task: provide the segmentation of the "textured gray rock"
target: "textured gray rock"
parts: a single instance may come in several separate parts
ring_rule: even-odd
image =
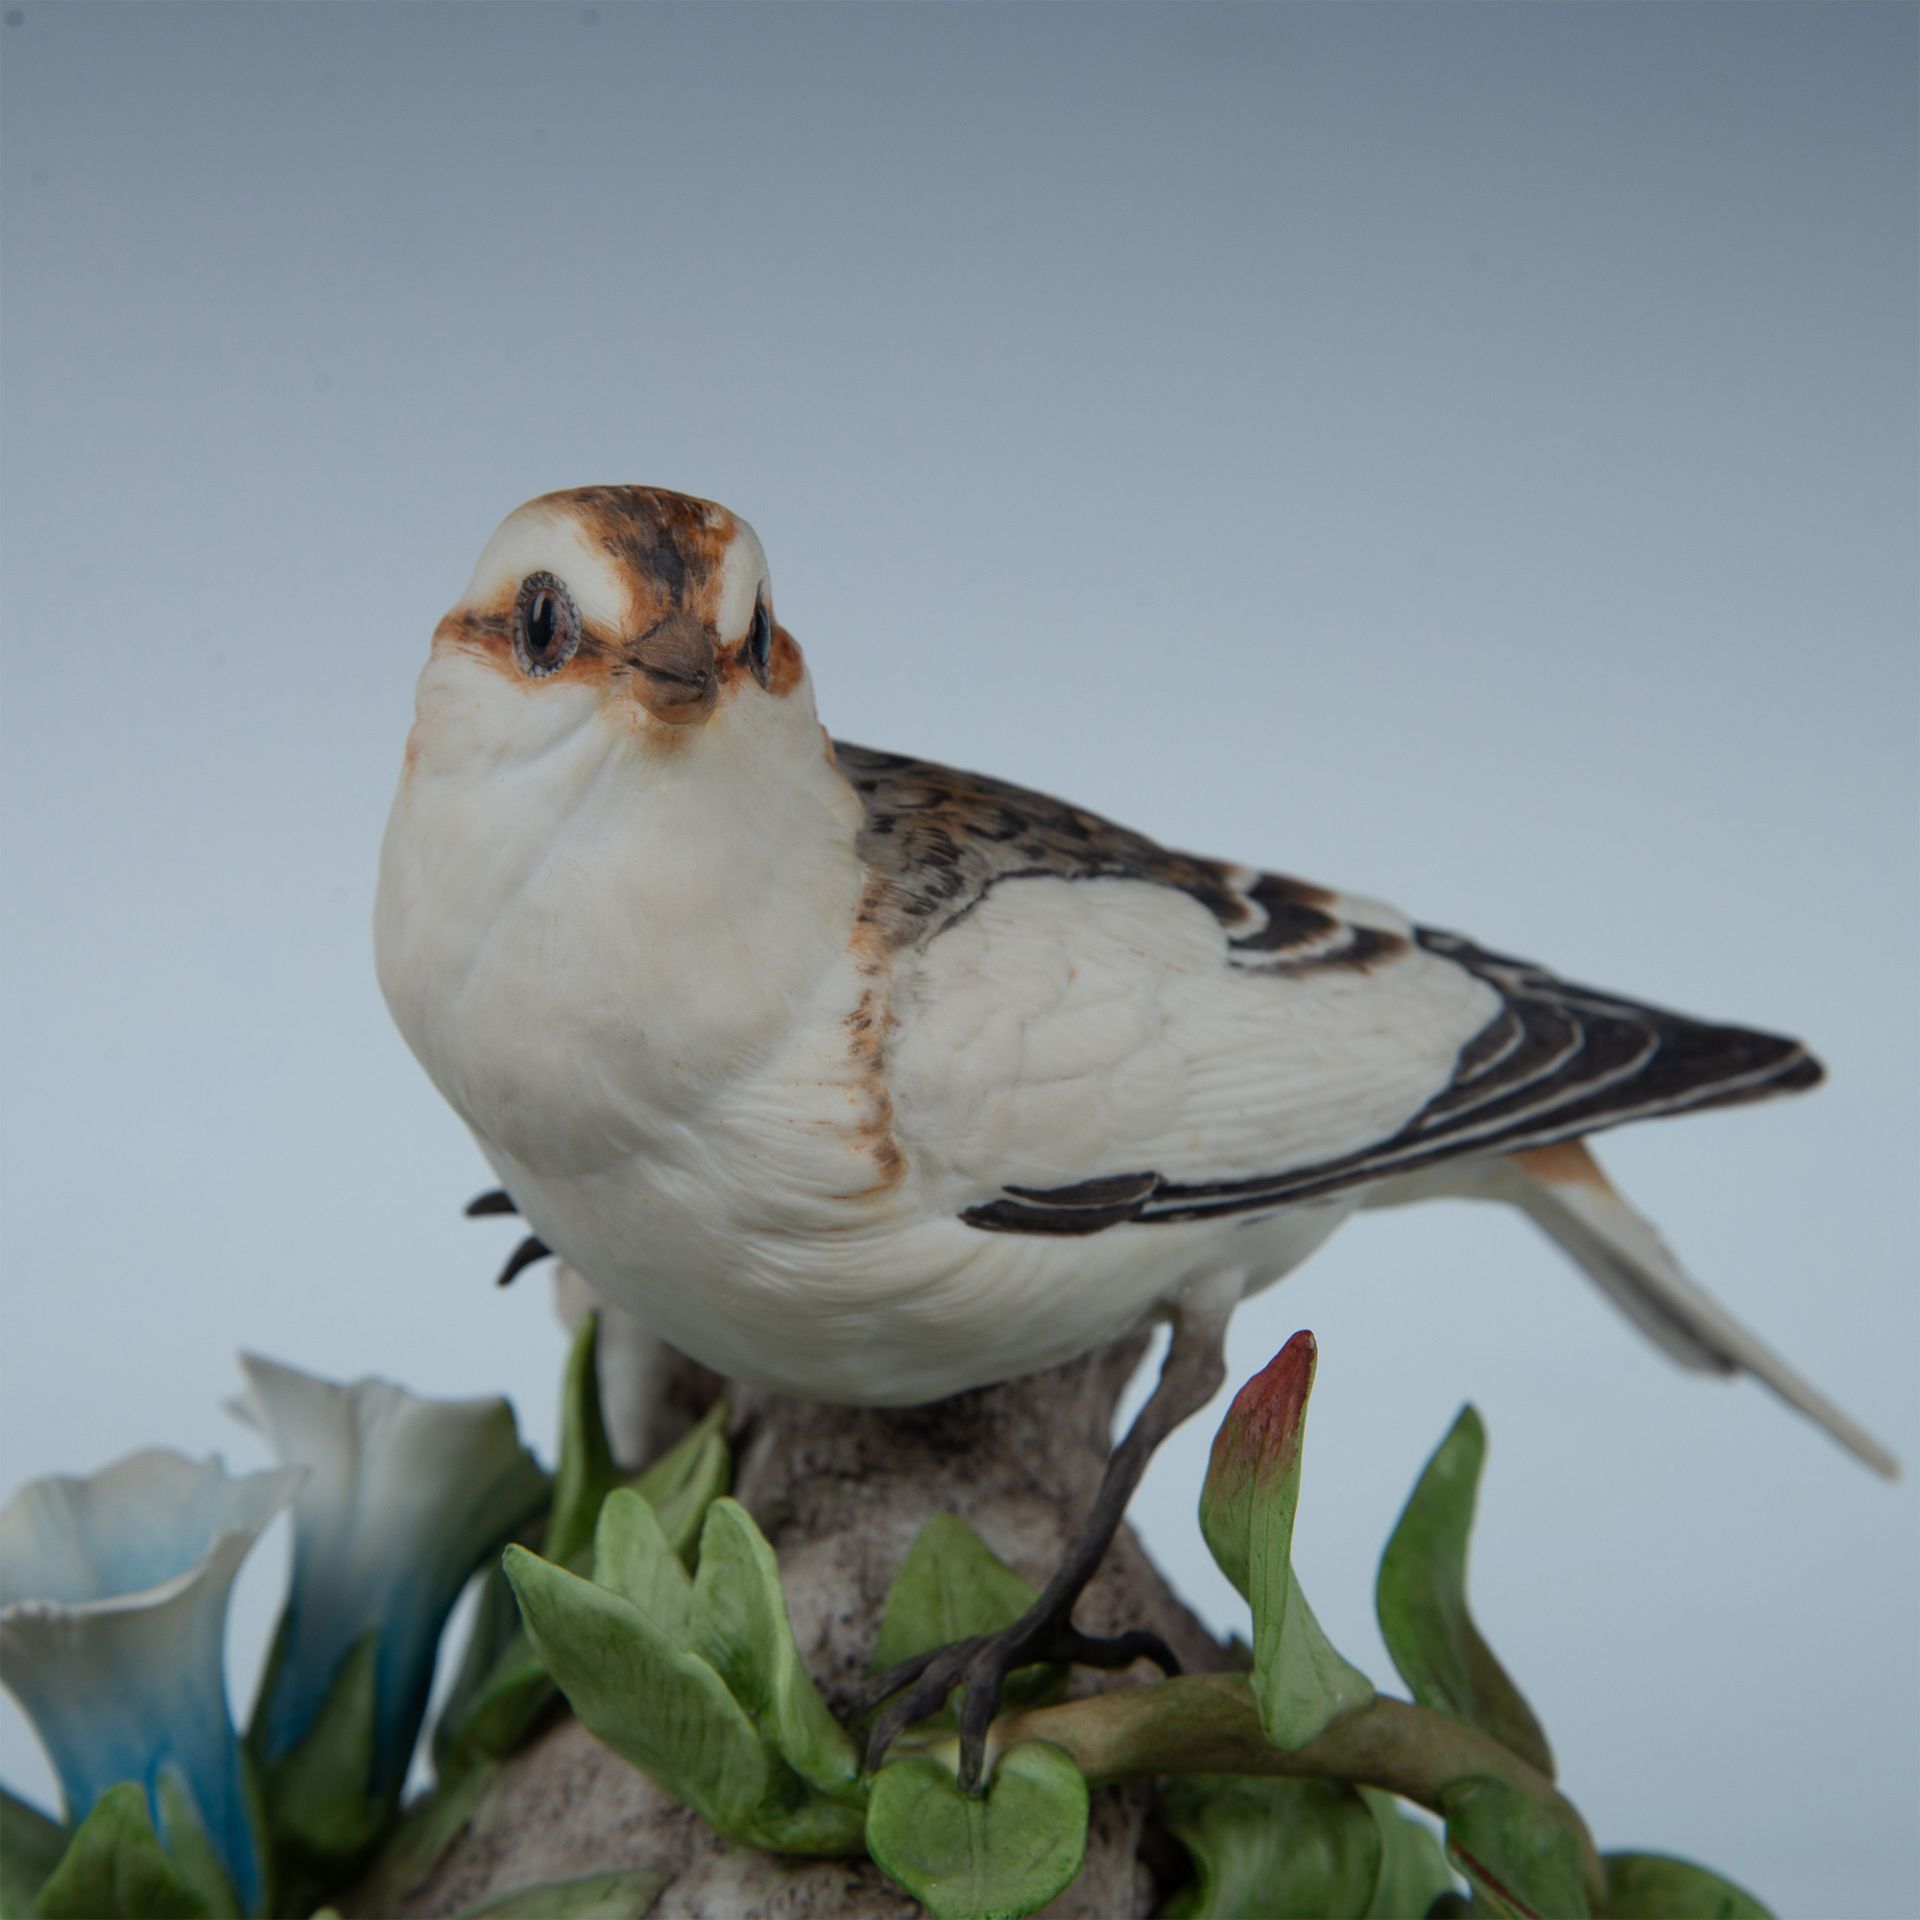
[[[1113,1408],[1146,1345],[1138,1338],[1040,1376],[917,1409],[874,1411],[816,1405],[730,1388],[736,1493],[777,1549],[801,1656],[833,1707],[850,1718],[889,1583],[922,1523],[940,1510],[960,1514],[1007,1561],[1038,1586],[1049,1576],[1091,1501],[1108,1448]],[[429,1875],[388,1910],[405,1916],[445,1915],[518,1887],[608,1871],[648,1867],[673,1876],[652,1912],[656,1920],[907,1916],[921,1911],[867,1861],[782,1859],[732,1847],[562,1714],[506,1765]],[[638,1459],[659,1451],[717,1390],[716,1379],[610,1318],[602,1363],[617,1448]],[[1085,1868],[1047,1914],[1105,1920],[1147,1915],[1156,1901],[1151,1789],[1137,1785],[1095,1792]],[[1075,1616],[1091,1632],[1149,1625],[1164,1635],[1191,1671],[1223,1668],[1230,1660],[1176,1597],[1129,1532],[1123,1532]],[[576,1283],[561,1281],[563,1311],[585,1304]],[[1130,1676],[1077,1676],[1080,1687],[1132,1683]]]

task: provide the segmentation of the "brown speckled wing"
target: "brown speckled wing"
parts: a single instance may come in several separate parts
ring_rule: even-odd
[[[1351,926],[1329,909],[1336,897],[1325,889],[1277,874],[1258,874],[1168,848],[1090,812],[1009,782],[843,743],[834,743],[840,768],[863,800],[867,816],[858,849],[871,876],[862,917],[888,948],[923,946],[978,905],[999,882],[1020,878],[1125,878],[1183,891],[1209,911],[1227,934],[1228,964],[1274,972],[1298,968],[1363,967],[1406,950],[1406,941],[1389,931]]]

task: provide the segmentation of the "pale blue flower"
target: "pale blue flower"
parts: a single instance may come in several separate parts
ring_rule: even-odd
[[[28,1484],[0,1513],[0,1677],[31,1718],[59,1778],[70,1824],[84,1819],[102,1793],[123,1780],[143,1786],[157,1829],[166,1827],[158,1786],[168,1773],[219,1853],[245,1909],[259,1910],[264,1876],[246,1810],[241,1758],[226,1699],[223,1653],[228,1600],[237,1569],[268,1520],[291,1500],[303,1476],[287,1469],[230,1477],[217,1459],[197,1462],[157,1449],[132,1455],[88,1478],[52,1477]]]
[[[267,1436],[282,1460],[309,1470],[294,1507],[294,1569],[266,1693],[249,1740],[269,1767],[289,1753],[311,1730],[349,1654],[370,1632],[375,1638],[373,1741],[365,1793],[373,1802],[397,1797],[423,1717],[440,1633],[467,1578],[544,1499],[548,1480],[519,1441],[512,1410],[502,1398],[448,1401],[423,1398],[380,1379],[338,1385],[253,1356],[242,1357],[251,1393],[236,1409]]]

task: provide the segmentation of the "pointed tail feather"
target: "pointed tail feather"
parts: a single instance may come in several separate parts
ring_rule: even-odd
[[[1510,1154],[1505,1164],[1517,1175],[1509,1195],[1596,1283],[1610,1300],[1675,1359],[1687,1366],[1724,1373],[1747,1371],[1819,1425],[1863,1462],[1889,1478],[1898,1477],[1899,1465],[1890,1453],[1750,1333],[1683,1271],[1650,1224],[1613,1189],[1582,1140]]]

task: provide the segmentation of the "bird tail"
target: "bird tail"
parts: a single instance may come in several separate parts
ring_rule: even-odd
[[[1620,1310],[1682,1365],[1727,1374],[1748,1371],[1869,1466],[1892,1479],[1900,1473],[1895,1457],[1747,1330],[1685,1273],[1651,1225],[1612,1188],[1584,1141],[1576,1139],[1510,1154],[1503,1164],[1512,1177],[1499,1183],[1504,1197],[1510,1198],[1580,1266]]]

